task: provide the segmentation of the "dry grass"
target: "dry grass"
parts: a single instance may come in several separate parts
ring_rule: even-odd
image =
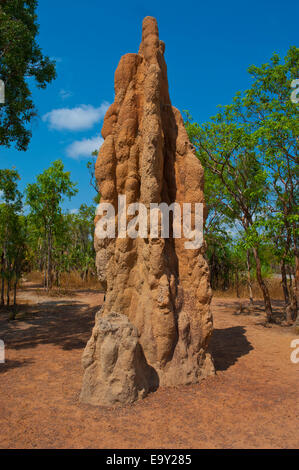
[[[62,295],[70,293],[71,290],[85,289],[90,290],[99,290],[101,287],[99,282],[95,276],[89,275],[84,281],[80,276],[79,272],[72,271],[69,273],[66,272],[61,274],[60,279],[60,283],[59,287],[54,285],[52,291],[51,291],[53,295]],[[25,275],[25,280],[34,283],[41,285],[43,284],[43,274],[38,271],[34,271]]]
[[[78,289],[82,288],[87,289],[99,289],[99,281],[98,281],[96,276],[88,275],[87,279],[83,280],[78,272],[74,271],[73,271],[69,273],[62,273],[60,280],[60,284],[62,288],[73,288]]]
[[[280,279],[276,278],[269,278],[265,280],[266,284],[268,288],[271,299],[280,300],[284,299],[283,291]],[[223,297],[225,298],[232,297],[236,296],[236,289],[232,288],[225,291],[219,290],[214,291],[214,296],[217,298]],[[257,281],[252,281],[252,287],[253,295],[254,299],[262,299],[263,297],[262,292],[259,286]],[[249,293],[247,284],[243,284],[239,286],[239,298],[249,298]]]
[[[30,282],[39,284],[43,282],[43,276],[41,272],[37,271],[33,271],[29,273],[25,273],[22,278],[22,282],[30,281],[28,282]]]
[[[78,272],[74,271],[68,273],[62,273],[60,280],[60,286],[58,287],[54,286],[50,295],[54,296],[67,295],[73,290],[78,290],[82,289],[91,290],[102,290],[101,285],[95,276],[89,275],[87,280],[83,280]],[[284,299],[282,286],[279,278],[272,277],[265,280],[268,287],[271,299],[278,300],[282,300]],[[39,285],[43,283],[43,274],[38,271],[33,271],[24,276],[26,280]],[[236,288],[231,288],[225,291],[221,290],[215,290],[213,293],[216,298],[227,298],[236,296]],[[252,286],[254,299],[262,299],[263,297],[257,281],[253,281]],[[249,296],[247,284],[245,282],[239,286],[239,298],[248,298]]]

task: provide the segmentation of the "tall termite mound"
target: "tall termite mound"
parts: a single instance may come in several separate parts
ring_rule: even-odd
[[[101,239],[95,235],[96,263],[100,281],[106,285],[106,299],[101,310],[97,315],[94,330],[82,356],[85,369],[81,398],[83,402],[102,405],[129,403],[160,385],[170,386],[194,383],[215,372],[207,347],[212,331],[212,318],[210,310],[211,292],[209,281],[209,270],[204,255],[204,246],[196,249],[185,249],[186,238],[129,238],[119,238]],[[151,203],[191,203],[203,203],[203,170],[190,144],[180,112],[171,105],[168,88],[167,69],[164,57],[165,44],[159,40],[157,22],[153,17],[146,17],[143,22],[142,41],[138,54],[130,53],[122,57],[115,73],[115,100],[106,113],[102,130],[104,142],[100,150],[96,164],[96,175],[101,195],[101,203],[110,203],[114,206],[116,227],[118,223],[118,195],[125,195],[127,204],[140,202],[149,210]]]

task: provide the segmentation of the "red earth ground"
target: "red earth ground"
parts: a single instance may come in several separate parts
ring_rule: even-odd
[[[299,438],[298,427],[299,405],[298,395],[299,383],[299,365],[291,362],[291,341],[297,337],[291,328],[276,326],[267,329],[262,325],[264,317],[260,302],[256,303],[255,311],[249,315],[236,315],[237,300],[232,298],[213,299],[214,331],[211,346],[217,373],[200,384],[173,388],[162,388],[131,406],[115,409],[97,408],[80,404],[78,400],[82,379],[81,354],[90,335],[94,320],[94,315],[102,301],[102,294],[90,291],[82,291],[63,297],[46,296],[39,287],[28,282],[19,295],[22,312],[26,312],[26,318],[13,322],[7,322],[8,314],[0,311],[0,338],[6,342],[6,362],[0,365],[0,448],[7,448],[239,448],[298,448]]]

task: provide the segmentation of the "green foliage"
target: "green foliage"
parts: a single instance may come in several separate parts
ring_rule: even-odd
[[[61,204],[63,201],[63,196],[70,198],[74,196],[77,193],[76,184],[71,181],[69,172],[64,172],[64,166],[61,160],[55,160],[52,165],[37,177],[37,183],[28,184],[26,191],[26,202],[30,207],[30,216],[35,219],[35,224],[39,227],[44,227],[46,231],[53,230],[55,229],[55,225],[61,216]]]
[[[0,144],[9,147],[14,141],[18,150],[26,150],[31,137],[31,132],[28,126],[36,114],[35,106],[31,98],[31,92],[27,81],[33,77],[38,88],[44,88],[56,77],[55,62],[43,54],[36,40],[38,33],[38,28],[36,12],[37,0],[1,0],[0,5],[0,77],[5,83],[5,104],[0,105]]]
[[[83,280],[87,278],[88,272],[94,272],[94,262],[95,254],[93,244],[93,239],[95,207],[82,204],[76,213],[62,213],[61,204],[64,196],[71,198],[77,193],[76,184],[71,181],[69,172],[65,172],[62,162],[58,160],[53,163],[51,167],[37,177],[37,182],[27,186],[26,193],[26,201],[30,208],[30,212],[28,216],[28,222],[30,229],[29,241],[31,266],[36,269],[45,269],[45,285],[50,288],[54,279],[58,286],[61,273],[73,270],[79,271]]]
[[[98,184],[95,175],[95,169],[96,159],[99,152],[98,150],[94,150],[91,155],[91,157],[88,161],[86,166],[88,170],[90,177],[90,186],[95,190],[96,194],[96,196],[94,196],[93,201],[97,204],[101,203],[100,202],[101,194],[100,195]]]
[[[3,305],[5,300],[4,297],[5,283],[7,294],[7,305],[10,305],[10,288],[14,283],[14,305],[16,301],[16,290],[17,284],[22,274],[26,267],[27,243],[27,226],[25,217],[21,214],[22,206],[22,196],[17,186],[18,181],[20,178],[16,170],[0,169],[0,190],[1,194],[0,203],[0,244],[1,266],[1,304]]]
[[[59,274],[63,272],[69,272],[73,270],[80,272],[82,280],[85,280],[89,272],[94,272],[95,261],[95,253],[93,243],[94,222],[93,221],[95,214],[95,207],[82,204],[77,213],[71,214],[69,213],[62,216],[59,227],[57,227],[54,243],[54,269],[56,276],[56,284],[59,285]]]
[[[254,80],[252,87],[244,94],[243,105],[246,110],[246,119],[250,123],[253,137],[266,169],[271,187],[271,197],[268,202],[267,215],[264,219],[264,229],[269,237],[273,240],[276,254],[280,260],[290,263],[298,256],[297,244],[298,234],[298,146],[299,124],[299,107],[290,100],[290,85],[293,79],[298,78],[299,74],[299,49],[291,46],[283,62],[278,55],[274,54],[269,64],[264,64],[260,67],[250,66],[249,71]]]
[[[231,105],[222,108],[220,112],[209,122],[201,126],[187,120],[186,127],[190,139],[205,170],[205,194],[208,208],[218,215],[223,224],[235,225],[239,222],[246,232],[250,226],[256,225],[256,221],[267,201],[268,185],[267,173],[261,163],[255,148],[255,143],[251,136],[250,129],[245,125],[240,125],[238,111],[235,106]]]
[[[259,67],[251,66],[248,70],[253,79],[252,87],[243,93],[237,93],[230,105],[220,107],[217,115],[211,118],[210,122],[201,125],[194,123],[190,114],[186,112],[186,128],[190,139],[205,170],[205,193],[209,214],[206,226],[206,236],[212,243],[227,242],[223,236],[224,230],[233,229],[241,249],[252,251],[255,257],[257,278],[262,288],[270,319],[271,307],[266,285],[263,281],[263,272],[267,272],[265,265],[261,264],[265,247],[270,245],[276,262],[293,265],[296,258],[298,265],[298,152],[299,116],[298,105],[291,102],[291,81],[299,77],[299,49],[291,46],[283,62],[276,53],[268,63]],[[229,268],[227,249],[223,252],[224,258],[218,255],[218,263],[224,263]],[[234,257],[231,251],[229,257]]]
[[[26,191],[26,202],[30,208],[29,220],[37,228],[36,233],[39,233],[42,238],[36,242],[44,252],[44,247],[47,247],[47,261],[43,262],[47,265],[46,285],[49,289],[52,285],[52,267],[54,243],[55,237],[59,238],[63,221],[61,206],[64,196],[70,198],[77,194],[76,183],[71,182],[70,173],[64,171],[64,166],[61,160],[56,160],[51,167],[47,169],[41,174],[37,176],[37,183],[28,184]]]
[[[18,182],[20,178],[17,171],[5,169],[0,170],[0,245],[1,267],[1,301],[4,305],[4,293],[6,285],[7,302],[9,305],[9,297],[11,289],[15,290],[23,272],[31,269],[44,270],[45,274],[45,287],[51,288],[54,281],[59,286],[61,273],[74,270],[80,272],[82,279],[86,280],[89,273],[95,274],[94,260],[95,256],[93,241],[95,206],[81,205],[78,211],[74,213],[63,213],[61,207],[64,197],[72,198],[77,193],[76,184],[71,181],[70,173],[65,171],[62,161],[58,160],[36,178],[36,182],[28,185],[26,189],[26,202],[29,212],[25,217],[22,213],[22,195],[18,189]],[[14,294],[14,304],[16,299]]]

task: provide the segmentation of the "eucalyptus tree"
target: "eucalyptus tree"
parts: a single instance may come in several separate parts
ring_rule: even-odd
[[[22,213],[22,195],[18,189],[19,173],[14,169],[0,169],[0,242],[1,264],[1,305],[5,304],[10,305],[10,293],[13,286],[14,298],[13,303],[16,304],[16,295],[17,285],[25,267],[26,263],[27,245],[26,240],[27,234],[26,225],[26,221]],[[5,286],[6,288],[6,299],[5,298]]]
[[[253,85],[246,92],[242,100],[242,115],[243,121],[249,123],[265,168],[267,172],[272,196],[268,206],[269,220],[267,227],[274,238],[281,265],[282,278],[286,301],[290,303],[293,319],[297,313],[298,280],[299,272],[298,236],[298,201],[299,197],[298,188],[298,175],[299,105],[291,98],[293,81],[299,77],[299,49],[291,46],[284,59],[280,58],[278,54],[274,54],[269,62],[258,67],[254,66],[249,67],[249,72],[253,79]],[[295,277],[295,286],[290,285],[289,293],[286,281],[286,268]]]
[[[76,183],[72,182],[69,172],[64,171],[64,166],[61,160],[55,160],[51,166],[42,173],[37,176],[36,183],[28,184],[26,190],[26,202],[30,209],[29,217],[34,225],[40,230],[44,238],[44,244],[46,248],[44,266],[45,264],[45,287],[51,288],[53,280],[52,274],[52,262],[55,234],[61,222],[61,217],[62,211],[61,206],[64,196],[70,199],[77,193]]]
[[[290,289],[291,302],[293,311],[292,316],[296,316],[296,294],[298,290],[299,261],[297,244],[298,234],[298,153],[299,115],[298,104],[291,100],[292,85],[299,75],[299,48],[291,47],[283,61],[275,53],[269,62],[258,67],[252,65],[248,70],[253,80],[251,87],[243,93],[237,93],[231,105],[220,107],[218,114],[207,123],[200,126],[187,118],[186,127],[190,138],[204,167],[208,184],[213,190],[212,197],[208,194],[208,200],[226,218],[241,225],[244,231],[244,246],[247,250],[247,259],[249,263],[251,250],[255,259],[257,279],[263,294],[268,321],[272,321],[272,308],[268,289],[263,279],[259,249],[264,242],[274,241],[275,256],[280,256],[285,296],[288,300],[289,292],[285,280],[285,266],[292,270],[292,258],[295,259],[295,289]],[[292,249],[293,256],[289,256]]]
[[[217,115],[201,126],[189,120],[185,124],[191,141],[195,147],[198,156],[204,168],[208,186],[212,187],[214,192],[212,197],[206,199],[213,205],[226,220],[235,226],[243,229],[243,243],[245,248],[252,250],[255,259],[257,279],[263,295],[267,320],[272,322],[272,307],[268,289],[262,275],[261,263],[259,249],[262,240],[262,236],[258,229],[259,219],[268,199],[268,187],[267,174],[262,165],[256,149],[256,139],[252,138],[250,126],[239,122],[238,98],[231,105],[222,107]]]
[[[56,77],[55,62],[43,54],[37,40],[39,29],[36,11],[38,2],[34,0],[0,0],[0,79],[4,83],[5,91],[5,99],[4,104],[0,104],[0,145],[10,147],[14,141],[18,150],[26,150],[30,141],[31,135],[29,124],[37,114],[33,101],[28,79],[34,79],[37,87],[43,89]]]

